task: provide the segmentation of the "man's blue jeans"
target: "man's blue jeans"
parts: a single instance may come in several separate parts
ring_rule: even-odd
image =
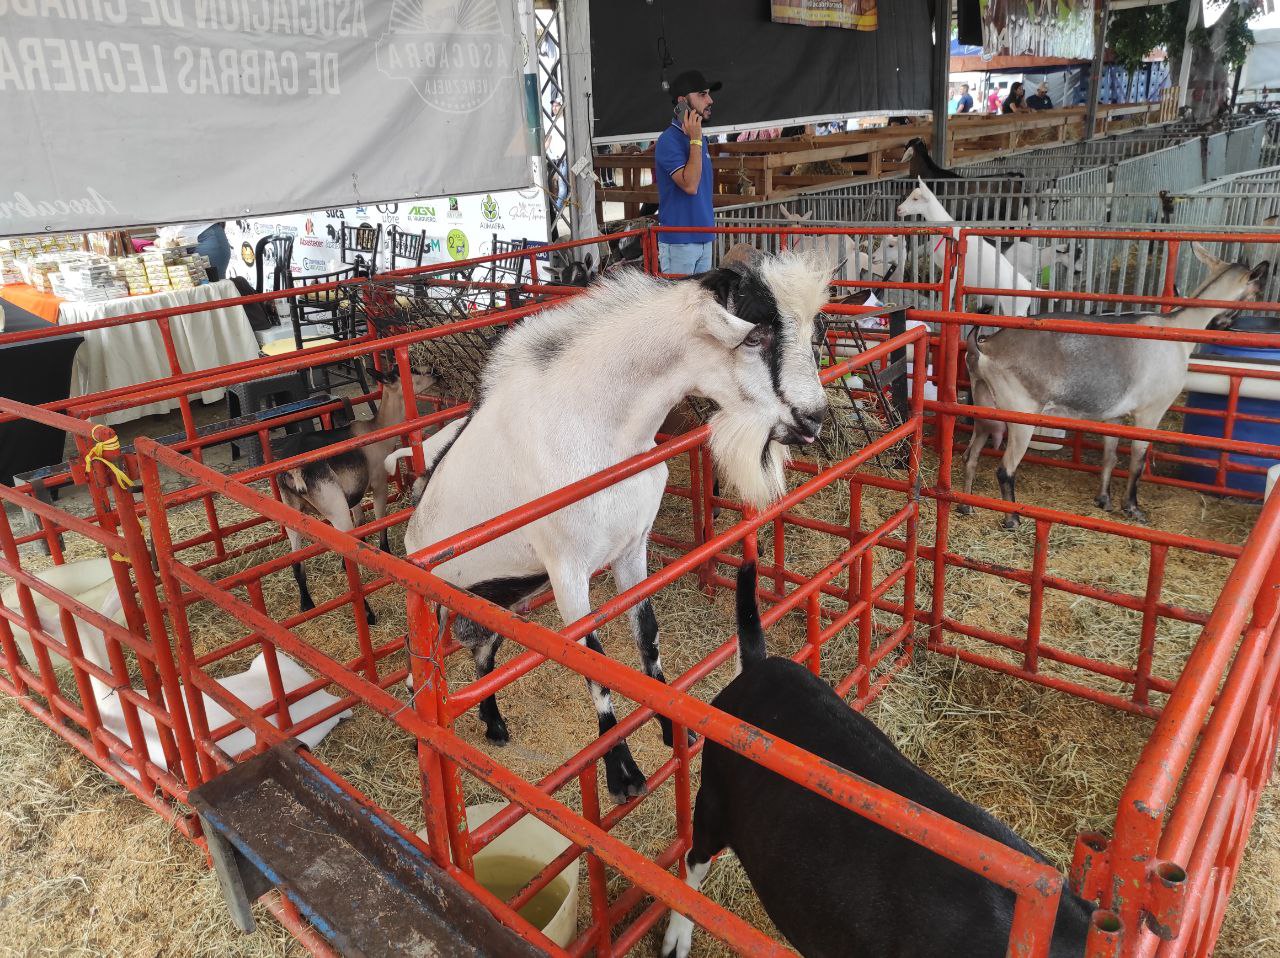
[[[671,274],[695,274],[709,271],[712,267],[712,251],[713,243],[667,243],[659,242],[658,247],[661,272]]]

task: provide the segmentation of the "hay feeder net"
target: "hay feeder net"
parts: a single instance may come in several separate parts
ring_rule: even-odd
[[[20,489],[0,488],[0,500],[40,516],[40,530],[22,534],[0,513],[0,570],[16,587],[0,604],[0,687],[193,840],[204,842],[189,794],[237,763],[350,713],[307,758],[341,796],[376,814],[391,832],[467,889],[474,889],[474,856],[526,814],[535,814],[572,845],[505,903],[483,899],[501,926],[535,948],[561,953],[516,912],[576,859],[583,861],[583,904],[570,953],[629,953],[675,905],[736,953],[772,954],[777,944],[754,925],[688,888],[670,871],[689,843],[697,754],[708,737],[855,811],[876,803],[885,826],[966,867],[975,867],[975,835],[751,730],[705,703],[725,681],[733,649],[727,599],[737,564],[757,553],[771,649],[814,669],[859,709],[880,701],[920,663],[946,656],[998,676],[1154,722],[1104,836],[1084,829],[1064,856],[1072,889],[1102,901],[1087,955],[1209,954],[1274,753],[1280,697],[1277,587],[1280,504],[1267,502],[1243,545],[955,491],[950,470],[966,416],[961,328],[976,316],[942,309],[914,312],[933,326],[868,336],[847,354],[833,348],[820,374],[829,387],[857,374],[869,394],[887,391],[868,372],[913,354],[908,404],[843,447],[789,465],[790,493],[758,516],[715,487],[706,438],[695,429],[591,478],[615,483],[665,460],[672,473],[652,539],[653,575],[619,599],[593,589],[593,614],[562,627],[545,592],[519,617],[444,583],[432,567],[504,533],[500,518],[402,560],[282,505],[272,491],[280,471],[323,452],[222,475],[190,455],[205,439],[174,448],[143,438],[129,454],[109,449],[113,434],[82,419],[122,398],[81,397],[71,418],[0,399],[0,414],[58,425],[142,481],[141,499],[125,494],[103,460],[72,468],[67,482],[88,491],[92,515],[79,518]],[[355,298],[370,319],[371,337],[345,349],[458,368],[432,411],[396,429],[411,446],[469,399],[496,331],[531,304],[527,288],[386,277],[363,282]],[[1050,866],[998,849],[981,866],[1018,898],[1009,947],[1044,956],[1061,877]],[[123,627],[35,575],[47,565],[29,545],[49,543],[53,564],[104,553],[125,605]],[[576,640],[596,629],[614,654],[625,655],[627,610],[648,597],[659,607],[672,686],[662,687],[626,663],[590,654]],[[598,779],[602,754],[626,737],[649,778],[649,793],[615,809],[603,806]],[[508,653],[480,684],[451,630],[459,614],[506,635]],[[260,658],[268,675],[280,675],[286,656],[306,671],[300,684],[275,683],[266,701],[247,701],[220,681]],[[1227,571],[1216,607],[1189,606],[1177,591],[1180,567],[1212,561]],[[1064,624],[1063,602],[1128,621],[1109,646],[1082,645]],[[478,737],[471,711],[495,691],[514,722],[512,748],[495,752]],[[1139,577],[1111,583],[1066,560],[1078,545],[1135,556]],[[580,687],[586,674],[636,706],[599,737]],[[139,405],[244,378],[237,370],[182,376],[129,397]],[[589,495],[586,479],[505,517],[522,525]],[[1020,540],[977,535],[974,525],[1015,508],[1031,526]],[[322,952],[322,937],[286,893],[271,909],[299,937]],[[317,607],[299,613],[289,566],[300,557],[312,564]],[[1041,457],[1044,473],[1065,483],[1091,467],[1076,453]],[[109,682],[119,693],[119,725],[95,713],[92,681]],[[463,807],[501,797],[514,807],[470,828]],[[1142,435],[1129,427],[1029,417],[1086,434]],[[946,274],[929,283],[842,281],[842,287],[948,290]],[[1212,439],[1205,446],[1222,454],[1278,452],[1259,445]],[[661,746],[650,718],[660,712],[676,723],[675,747]],[[59,633],[36,610],[38,596],[66,610]],[[994,615],[973,597],[1001,588],[1008,614]],[[896,447],[908,450],[900,470],[887,470],[876,458]],[[1175,257],[1177,234],[1137,236]],[[332,700],[304,717],[298,703],[320,691]],[[943,235],[952,269],[967,234]],[[404,504],[384,521],[397,539],[409,513]],[[853,342],[847,326],[827,326],[824,343]],[[281,525],[303,534],[301,551],[289,552]],[[682,647],[681,614],[700,608]],[[156,571],[135,508],[148,520]],[[539,726],[555,726],[558,739],[529,738]],[[694,726],[704,735],[690,746],[678,729]],[[958,504],[978,506],[978,518],[957,518]],[[1106,336],[1115,326],[1096,322],[1086,332]],[[1223,478],[1191,488],[1224,491]],[[973,294],[959,283],[954,304]],[[983,324],[1019,324],[984,315]],[[1192,494],[1168,481],[1169,495]]]

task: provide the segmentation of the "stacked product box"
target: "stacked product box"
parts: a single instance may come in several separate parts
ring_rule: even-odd
[[[121,280],[118,268],[111,258],[91,253],[65,253],[60,257],[58,273],[50,275],[53,292],[64,299],[79,302],[94,302],[124,297],[128,294],[127,285]]]

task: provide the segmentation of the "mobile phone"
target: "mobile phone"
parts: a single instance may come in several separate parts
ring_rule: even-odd
[[[679,100],[672,111],[677,121],[682,125],[690,110],[688,102],[684,100]]]

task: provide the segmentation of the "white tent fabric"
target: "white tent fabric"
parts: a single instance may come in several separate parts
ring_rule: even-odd
[[[1254,29],[1255,44],[1248,54],[1240,84],[1242,89],[1251,89],[1280,86],[1280,27],[1268,29]]]

